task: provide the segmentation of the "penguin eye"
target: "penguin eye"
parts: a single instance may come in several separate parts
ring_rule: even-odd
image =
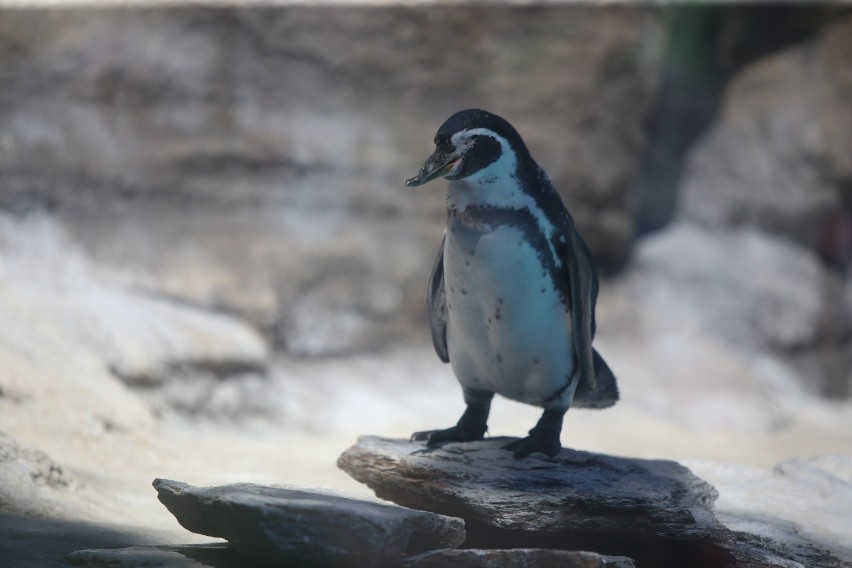
[[[474,135],[464,141],[464,146],[465,150],[469,150],[475,147],[478,148],[485,144],[489,141],[490,137],[481,135]]]
[[[466,138],[462,140],[462,144],[464,149],[469,149],[476,145],[476,144],[482,136],[475,135]]]

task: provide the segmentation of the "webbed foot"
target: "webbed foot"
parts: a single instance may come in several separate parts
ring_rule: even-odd
[[[415,432],[411,437],[411,441],[425,441],[427,446],[432,446],[446,442],[465,442],[482,440],[487,429],[487,421],[489,414],[491,401],[493,393],[469,389],[465,389],[465,397],[467,408],[455,426],[446,429]]]
[[[503,446],[503,449],[512,450],[514,458],[521,459],[526,457],[535,452],[540,452],[551,458],[558,454],[561,449],[561,445],[558,433],[551,432],[535,435],[532,430],[531,435],[522,439],[518,439]]]
[[[533,429],[529,431],[529,436],[506,444],[503,448],[513,451],[514,458],[519,459],[526,457],[535,452],[540,452],[551,458],[558,454],[561,449],[560,436],[564,414],[567,410],[547,409]]]
[[[446,429],[415,432],[411,437],[411,441],[426,441],[427,446],[432,446],[440,443],[449,442],[464,442],[482,440],[487,429],[484,424],[481,428],[471,427],[464,427],[457,425]]]

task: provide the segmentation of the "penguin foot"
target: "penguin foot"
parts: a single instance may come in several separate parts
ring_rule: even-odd
[[[477,427],[465,427],[457,425],[446,429],[415,432],[411,437],[411,441],[426,441],[426,446],[432,446],[446,442],[465,442],[482,440],[487,429],[487,426]]]
[[[455,426],[446,429],[416,432],[411,437],[411,441],[426,441],[426,445],[430,447],[445,442],[465,442],[482,440],[487,429],[487,422],[493,393],[468,389],[465,389],[467,408]]]
[[[521,459],[526,457],[535,452],[540,452],[551,458],[558,454],[561,449],[561,445],[558,432],[537,432],[533,429],[530,436],[512,442],[503,446],[502,448],[513,451],[513,455],[515,459]]]
[[[561,449],[560,435],[562,427],[563,416],[567,409],[545,409],[540,419],[534,428],[529,431],[529,436],[507,444],[502,448],[513,451],[515,459],[521,459],[535,452],[540,452],[551,458],[558,454]]]

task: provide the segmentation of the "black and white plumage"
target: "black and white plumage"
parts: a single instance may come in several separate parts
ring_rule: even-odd
[[[455,113],[440,127],[435,138],[436,149],[406,186],[419,186],[439,177],[449,179],[447,228],[432,272],[428,295],[428,307],[434,348],[442,361],[449,362],[463,389],[467,409],[455,427],[415,433],[411,439],[427,441],[428,446],[448,441],[470,441],[484,438],[493,393],[544,408],[544,414],[528,436],[507,446],[519,458],[536,451],[552,456],[559,452],[563,414],[571,407],[606,408],[618,400],[615,376],[591,344],[595,334],[595,307],[599,282],[589,251],[546,173],[533,159],[520,136],[507,121],[489,112],[473,109]]]

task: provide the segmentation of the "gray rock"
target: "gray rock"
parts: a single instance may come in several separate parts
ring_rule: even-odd
[[[622,295],[621,302],[630,309],[623,314],[621,323],[607,322],[599,326],[603,335],[624,335],[627,350],[637,335],[647,335],[647,331],[636,330],[637,312],[656,312],[655,317],[668,318],[665,328],[679,329],[685,337],[691,327],[697,327],[746,359],[766,358],[800,380],[812,393],[841,394],[848,390],[848,369],[852,362],[852,305],[844,297],[844,284],[838,275],[824,266],[812,251],[801,245],[750,227],[724,231],[681,221],[639,244],[631,267],[623,281],[609,291],[614,295]]]
[[[852,19],[847,16],[837,21],[813,40],[757,61],[730,82],[718,122],[690,155],[682,192],[681,212],[685,218],[714,226],[754,226],[796,241],[829,257],[850,252],[832,249],[838,244],[827,241],[838,223],[844,223],[843,202],[852,203],[852,159],[848,150],[852,145],[852,109],[847,103],[852,93],[852,63],[848,56],[852,46]],[[832,260],[848,263],[848,258]]]
[[[632,568],[636,565],[630,558],[617,556],[605,556],[590,552],[541,549],[510,549],[506,550],[458,549],[448,549],[427,552],[405,559],[401,565],[405,568]]]
[[[141,568],[145,567],[184,568],[240,568],[245,566],[245,559],[237,554],[226,544],[216,544],[161,546],[133,546],[129,548],[80,550],[67,555],[66,560],[69,565],[95,568]]]
[[[101,515],[115,515],[119,510],[109,497],[102,496],[80,481],[76,476],[43,452],[0,431],[0,513],[40,518],[91,520]]]
[[[569,5],[530,6],[426,3],[418,6],[278,6],[258,11],[229,6],[111,10],[3,10],[0,20],[0,122],[0,208],[20,214],[49,208],[93,256],[134,287],[187,303],[237,313],[265,331],[278,347],[298,356],[340,355],[382,346],[423,329],[422,288],[439,241],[445,217],[443,190],[437,186],[416,194],[402,187],[430,152],[431,140],[442,120],[461,108],[483,105],[515,123],[568,202],[592,249],[603,263],[618,265],[627,257],[632,237],[631,190],[644,146],[644,121],[654,97],[658,60],[665,34],[661,10],[656,6],[592,7]]]
[[[496,438],[474,443],[452,444],[433,450],[425,450],[423,444],[365,436],[339,457],[338,466],[354,478],[372,488],[378,497],[406,506],[463,518],[467,521],[499,529],[544,533],[574,530],[644,534],[670,538],[693,538],[714,533],[720,529],[712,514],[712,504],[717,495],[713,487],[690,473],[688,469],[672,461],[622,458],[564,449],[551,460],[535,455],[528,459],[515,460],[510,452],[500,449],[510,439]]]
[[[41,514],[57,514],[55,507],[65,508],[60,505],[63,492],[72,488],[77,481],[44,453],[25,444],[18,443],[5,433],[0,430],[0,507],[0,511],[10,513]],[[45,499],[49,504],[45,509]]]
[[[400,564],[401,568],[632,568],[636,565],[629,558],[599,555],[595,553],[541,549],[484,550],[474,549],[441,549],[405,557]],[[173,568],[237,568],[245,566],[245,559],[237,554],[226,544],[209,544],[211,545],[139,546],[117,549],[84,550],[73,552],[65,558],[72,566],[120,568],[164,567]]]
[[[339,456],[338,466],[375,491],[378,496],[406,506],[464,518],[468,534],[465,547],[488,548],[558,548],[580,550],[601,550],[634,558],[639,565],[668,566],[748,566],[799,567],[804,558],[807,566],[844,567],[844,563],[811,542],[786,543],[747,533],[734,534],[717,521],[711,508],[718,495],[714,488],[674,461],[614,457],[564,449],[552,460],[536,456],[518,461],[500,447],[510,439],[490,439],[480,442],[447,445],[428,451],[419,443],[362,436],[358,443]]]
[[[729,234],[732,228],[767,233],[779,240],[759,263],[782,261],[775,266],[737,266],[741,281],[754,291],[765,285],[769,294],[730,322],[763,319],[759,337],[784,349],[783,360],[792,365],[812,390],[833,398],[847,397],[852,390],[852,379],[847,371],[852,363],[852,315],[843,305],[838,274],[849,274],[852,258],[852,163],[849,150],[852,145],[852,108],[847,102],[852,94],[852,17],[839,17],[814,38],[764,58],[743,69],[728,86],[717,122],[689,155],[681,195],[680,218]],[[732,265],[759,251],[730,246]],[[810,321],[802,320],[803,301],[812,302]],[[692,252],[687,263],[705,259],[699,252]],[[784,264],[778,251],[789,257],[789,269],[779,270]],[[709,280],[692,286],[696,296]],[[733,293],[729,307],[745,297]],[[785,284],[789,289],[783,299],[776,295]],[[836,269],[837,276],[826,272],[825,264]],[[723,235],[720,240],[735,241]],[[720,273],[727,278],[725,266]]]
[[[280,410],[271,400],[276,397],[264,379],[270,351],[262,336],[246,322],[228,315],[129,290],[108,276],[81,249],[55,219],[40,214],[18,219],[0,213],[0,278],[4,285],[0,300],[0,318],[6,325],[0,333],[0,427],[16,439],[27,440],[65,464],[95,467],[122,459],[118,455],[139,455],[139,447],[130,448],[129,439],[148,447],[158,414],[202,414],[216,419],[225,416],[248,420],[258,416],[275,416]],[[84,459],[74,454],[74,448],[96,449],[102,442],[109,446],[102,451],[103,462],[90,452]],[[75,436],[86,441],[81,445],[68,442]]]
[[[814,254],[804,247],[769,235],[753,228],[721,231],[686,223],[678,223],[642,243],[635,256],[635,271],[628,275],[637,297],[660,298],[668,304],[670,311],[695,321],[719,337],[744,349],[786,351],[807,348],[818,343],[825,332],[842,337],[852,330],[852,309],[844,304],[842,283],[835,274],[825,269]]]
[[[238,552],[259,561],[274,563],[299,561],[302,565],[378,566],[397,561],[403,552],[459,546],[465,539],[464,522],[458,519],[381,503],[352,499],[328,493],[248,484],[238,484],[218,487],[196,488],[180,482],[158,479],[153,482],[160,500],[187,530],[201,534],[227,539]]]
[[[699,460],[691,460],[687,462],[691,469],[713,483],[719,489],[720,497],[716,503],[716,516],[723,524],[734,531],[752,534],[778,542],[788,543],[790,552],[807,548],[807,543],[812,543],[829,551],[847,562],[852,563],[852,481],[852,455],[832,454],[815,457],[790,459],[768,469],[738,464]],[[812,559],[805,557],[796,559],[803,564],[810,565]]]

